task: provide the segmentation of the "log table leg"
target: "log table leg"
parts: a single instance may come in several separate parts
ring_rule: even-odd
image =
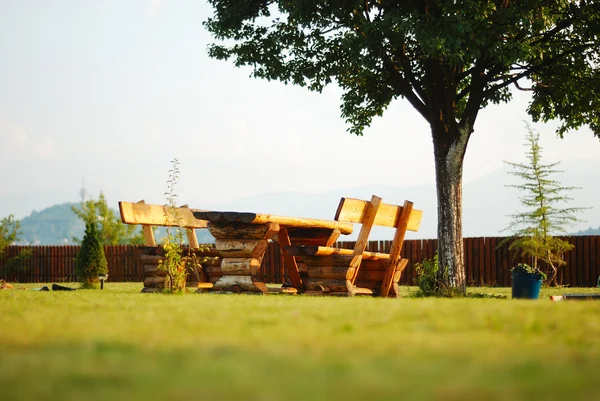
[[[208,222],[208,229],[215,238],[215,246],[222,258],[221,266],[222,276],[213,286],[213,290],[229,291],[238,290],[243,291],[269,293],[265,283],[258,279],[259,270],[265,253],[268,247],[268,242],[280,229],[279,224],[275,223],[259,224],[233,223],[218,223]]]

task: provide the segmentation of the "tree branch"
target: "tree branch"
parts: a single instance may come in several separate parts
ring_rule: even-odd
[[[404,96],[419,113],[428,121],[430,118],[426,104],[414,93],[411,85],[384,51],[382,49],[382,58],[385,70],[389,75],[391,84],[398,95]]]
[[[577,53],[589,48],[593,44],[587,43],[582,45],[581,45],[564,52],[557,56],[552,58],[543,60],[540,64],[531,66],[526,70],[518,74],[514,74],[512,78],[508,79],[497,85],[492,86],[484,92],[484,96],[510,85],[521,79],[529,76],[534,73],[539,71],[543,68],[553,64],[561,60],[570,54]]]

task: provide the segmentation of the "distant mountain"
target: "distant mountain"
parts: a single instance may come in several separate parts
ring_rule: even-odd
[[[588,229],[577,232],[572,235],[582,235],[580,236],[589,235],[600,235],[600,227],[599,227],[595,229],[591,227],[588,228]]]
[[[47,245],[74,245],[72,237],[83,238],[85,227],[84,223],[72,212],[71,207],[79,203],[62,203],[64,204],[55,205],[38,212],[34,211],[31,215],[20,220],[22,234],[20,244]],[[199,243],[214,243],[214,237],[206,230],[197,230],[197,235]],[[166,236],[166,229],[158,226],[155,230],[155,238],[158,243]],[[118,217],[118,212],[112,208],[113,213]]]
[[[377,185],[336,189],[319,193],[305,193],[286,191],[259,194],[216,205],[210,205],[200,200],[185,201],[195,208],[221,210],[248,211],[289,216],[333,219],[340,197],[351,197],[369,199],[372,194],[381,196],[385,202],[401,204],[405,199],[413,201],[416,208],[424,211],[421,227],[418,233],[408,232],[407,239],[435,238],[437,234],[437,206],[435,184],[408,187]],[[503,231],[510,223],[509,215],[519,212],[519,191],[505,185],[518,183],[516,178],[508,174],[507,169],[500,169],[475,180],[465,183],[463,187],[463,233],[464,237],[502,236],[510,233]],[[582,188],[568,193],[573,199],[568,206],[589,208],[578,216],[583,221],[568,230],[576,235],[600,235],[599,229],[585,228],[600,226],[600,208],[596,207],[598,196],[597,176],[600,172],[600,160],[589,160],[567,161],[557,167],[566,172],[552,177],[563,185]],[[34,213],[21,220],[24,241],[47,245],[71,243],[72,236],[83,237],[84,225],[69,209],[74,203],[62,203]],[[378,227],[373,229],[370,238],[374,240],[391,239],[394,230]],[[200,243],[212,243],[215,239],[205,230],[196,230]],[[157,241],[164,237],[164,228],[156,233]],[[358,232],[356,227],[354,234],[344,239],[354,240]],[[393,172],[388,173],[393,177]]]
[[[34,210],[30,216],[21,219],[22,243],[38,245],[62,245],[73,244],[72,240],[73,236],[82,238],[85,230],[85,224],[72,212],[71,207],[77,203],[64,203],[55,205],[38,212]]]
[[[189,202],[193,207],[220,210],[246,211],[291,216],[333,219],[340,197],[350,197],[368,199],[374,194],[382,197],[384,202],[400,204],[406,199],[413,201],[415,208],[425,211],[419,232],[407,232],[407,239],[437,238],[437,205],[435,183],[434,184],[406,187],[377,185],[338,189],[319,193],[281,192],[265,193],[238,199],[226,204],[216,205],[207,205],[198,200]],[[463,237],[504,236],[511,233],[503,230],[510,225],[509,215],[517,213],[520,209],[519,198],[519,190],[506,185],[518,183],[517,178],[508,174],[508,169],[502,168],[463,185]],[[565,186],[573,186],[582,188],[568,193],[573,199],[568,206],[589,208],[578,216],[583,221],[572,228],[566,227],[571,233],[581,230],[590,225],[594,226],[600,224],[600,208],[596,207],[598,196],[596,178],[600,172],[600,160],[589,160],[570,161],[559,164],[558,169],[565,170],[564,174],[557,174],[553,178]],[[393,237],[393,229],[374,227],[369,238],[375,240],[385,240]],[[359,228],[355,228],[354,233],[344,239],[352,240],[356,238]]]

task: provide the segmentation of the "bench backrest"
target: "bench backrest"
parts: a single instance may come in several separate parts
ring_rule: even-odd
[[[363,253],[366,247],[370,232],[373,225],[392,227],[396,229],[390,252],[390,256],[387,276],[392,275],[400,259],[400,253],[405,236],[406,230],[418,231],[423,213],[419,210],[414,210],[412,202],[406,200],[402,206],[381,203],[382,199],[373,195],[370,201],[351,198],[342,198],[338,207],[335,218],[336,220],[362,224],[353,252],[353,256],[346,277],[349,287],[353,285],[358,275]],[[391,282],[391,277],[385,279],[382,288],[383,296],[387,296]]]
[[[339,221],[355,223],[363,223],[370,202],[364,200],[352,198],[342,198],[335,215],[335,220]],[[399,219],[402,213],[403,206],[381,203],[380,202],[373,224],[377,226],[397,227]],[[418,231],[424,211],[413,209],[410,214],[408,223],[406,229],[412,231]]]
[[[193,214],[194,211],[201,211],[196,209],[190,209],[187,205],[179,207],[175,210],[176,216],[169,217],[170,215],[168,206],[164,205],[146,204],[143,200],[135,203],[120,201],[119,207],[122,223],[129,224],[142,225],[143,234],[147,245],[152,246],[156,245],[152,226],[178,226],[186,229],[189,244],[190,248],[198,248],[199,244],[194,230],[198,228],[206,228],[208,222],[196,219]]]

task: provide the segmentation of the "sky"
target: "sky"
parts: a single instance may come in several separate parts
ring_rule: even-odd
[[[168,174],[173,158],[179,159],[181,172],[176,187],[180,202],[198,208],[224,208],[234,201],[263,193],[290,191],[318,194],[332,189],[376,185],[405,187],[434,184],[433,148],[427,123],[406,101],[399,99],[359,137],[349,134],[340,113],[340,89],[331,85],[321,95],[302,88],[250,78],[251,70],[235,68],[231,62],[212,60],[207,55],[207,45],[213,41],[201,23],[213,13],[210,6],[203,1],[119,0],[0,0],[0,216],[15,215],[18,219],[57,203],[79,201],[82,186],[95,198],[102,190],[113,208],[119,200],[165,203]],[[524,161],[524,140],[526,132],[528,93],[518,91],[510,104],[489,107],[481,112],[465,156],[464,181],[465,185],[503,168],[503,160]],[[590,162],[599,159],[600,143],[587,128],[558,139],[555,134],[557,123],[532,125],[540,133],[546,161]],[[403,199],[388,201],[401,204]]]

